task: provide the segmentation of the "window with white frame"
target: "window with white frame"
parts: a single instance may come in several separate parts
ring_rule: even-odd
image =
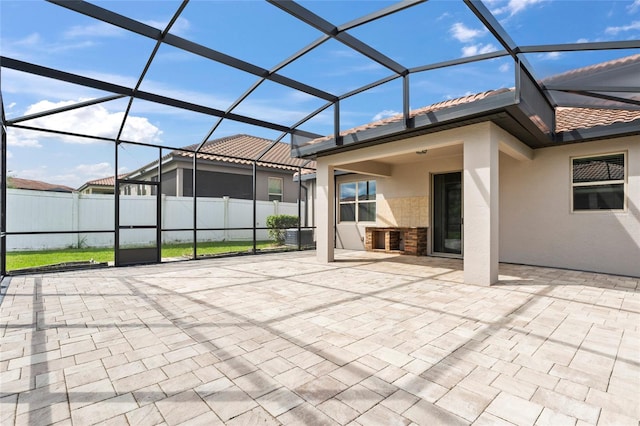
[[[368,181],[362,181],[341,183],[339,187],[339,222],[363,222],[365,221],[374,222],[376,219],[376,180],[370,180]]]
[[[616,153],[607,155],[572,158],[572,205],[573,211],[615,210],[625,210],[625,153]]]
[[[274,200],[282,202],[283,200],[283,179],[275,177],[268,177],[268,197],[269,201],[274,201]]]

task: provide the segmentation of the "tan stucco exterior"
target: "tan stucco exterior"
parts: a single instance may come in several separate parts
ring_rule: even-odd
[[[640,136],[590,142],[536,150],[534,159],[529,162],[518,162],[503,154],[500,159],[500,261],[508,262],[557,267],[635,276],[640,276]],[[626,152],[627,196],[627,209],[623,212],[599,211],[571,212],[571,157],[598,155],[615,152]]]
[[[640,142],[639,137],[629,137],[532,150],[492,123],[483,123],[457,129],[408,139],[321,158],[319,165],[327,164],[339,171],[374,170],[376,175],[357,173],[335,177],[336,188],[345,181],[375,179],[377,183],[377,222],[337,223],[335,227],[336,248],[364,249],[365,226],[431,227],[431,178],[432,174],[463,171],[464,205],[464,231],[463,252],[466,269],[481,270],[481,278],[473,278],[465,273],[465,281],[497,281],[497,261],[640,276]],[[609,153],[626,152],[626,189],[627,205],[625,211],[571,212],[571,158]],[[366,167],[367,161],[375,162],[375,167]],[[482,156],[490,151],[496,156]],[[326,213],[331,224],[333,215]],[[319,197],[320,209],[325,205]],[[317,194],[327,193],[317,188]],[[427,154],[417,154],[426,149]],[[336,202],[334,193],[332,204]]]
[[[434,173],[443,173],[462,170],[462,144],[455,149],[449,149],[440,154],[436,148],[426,155],[413,153],[415,160],[408,163],[391,166],[391,176],[386,177],[358,174],[336,177],[337,185],[344,182],[371,179],[375,179],[377,184],[377,213],[376,222],[348,223],[338,223],[336,229],[336,248],[364,250],[364,227],[369,226],[428,227],[430,222],[430,197],[431,189],[430,176]]]

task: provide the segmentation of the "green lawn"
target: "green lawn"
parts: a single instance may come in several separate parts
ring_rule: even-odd
[[[24,251],[6,252],[7,271],[72,262],[77,262],[93,260],[97,262],[114,262],[114,252],[112,248],[81,248],[77,249],[67,249],[32,251]],[[204,242],[198,243],[198,255],[206,255],[236,252],[243,252],[252,249],[253,245],[251,241],[237,241],[233,242]],[[162,246],[162,257],[192,257],[192,243],[183,244],[168,244]],[[256,245],[257,249],[269,248],[273,245],[273,241],[258,241]]]

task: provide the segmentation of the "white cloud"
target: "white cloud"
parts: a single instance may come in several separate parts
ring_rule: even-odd
[[[33,33],[25,37],[14,42],[13,43],[13,44],[18,46],[29,47],[36,46],[42,43],[42,38],[39,33]]]
[[[12,102],[6,106],[5,113],[7,118],[10,118],[16,115],[16,111],[14,110],[13,110],[17,104],[16,102]]]
[[[608,34],[616,35],[621,32],[631,31],[636,30],[640,30],[640,21],[635,21],[631,23],[632,24],[622,26],[612,27],[607,27],[605,31]]]
[[[238,106],[234,111],[236,113],[247,116],[276,123],[294,123],[306,117],[310,111],[280,108],[274,105],[273,101],[270,99],[247,99]]]
[[[112,164],[108,162],[102,162],[93,164],[79,164],[74,166],[62,168],[58,167],[50,168],[46,165],[30,169],[25,169],[12,171],[12,175],[21,178],[43,181],[49,183],[62,184],[74,188],[78,188],[88,181],[113,176],[114,174],[114,168]],[[120,170],[119,173],[125,172],[125,170]]]
[[[317,98],[312,95],[308,94],[307,93],[295,90],[291,90],[286,96],[286,98],[287,102],[292,103],[305,103],[307,102],[316,100]]]
[[[538,55],[538,57],[542,60],[556,60],[562,57],[563,56],[561,52],[548,52]]]
[[[511,66],[509,63],[505,63],[501,65],[500,64],[499,71],[505,73],[510,71],[511,70]]]
[[[77,178],[73,173],[60,173],[60,170],[56,168],[56,171],[52,171],[45,165],[31,169],[14,170],[12,175],[19,178],[41,181],[54,184],[60,184],[73,187]]]
[[[2,38],[2,49],[4,55],[18,58],[22,60],[41,62],[43,56],[57,54],[63,52],[86,48],[94,46],[94,42],[83,39],[73,43],[69,40],[62,42],[53,41],[43,38],[36,32],[18,40],[14,40],[7,38]]]
[[[114,176],[114,168],[112,164],[108,162],[100,162],[102,163],[90,164],[80,164],[74,167],[73,170],[74,174],[78,176],[78,181],[79,180],[83,183],[90,180],[98,179],[106,177]]]
[[[113,25],[102,22],[98,22],[90,25],[79,25],[73,26],[64,32],[64,37],[71,39],[75,38],[98,37],[121,37],[126,35],[127,31]]]
[[[106,95],[100,91],[87,88],[78,85],[61,82],[53,79],[45,78],[31,74],[3,68],[2,73],[3,86],[2,88],[4,93],[10,93],[16,95],[29,95],[38,99],[47,99],[60,100],[64,99],[95,98]],[[110,81],[105,79],[102,81]]]
[[[580,38],[575,42],[578,43],[588,43],[589,41],[589,39],[585,38]]]
[[[462,23],[458,22],[453,24],[449,31],[455,39],[463,43],[466,43],[472,41],[476,38],[483,36],[487,31],[483,29],[472,29],[467,27]]]
[[[9,127],[7,130],[7,146],[26,148],[41,148],[42,146],[39,141],[35,136],[34,132],[31,132],[20,129]]]
[[[463,57],[467,57],[482,54],[493,52],[497,50],[497,48],[493,44],[489,43],[484,45],[480,43],[480,44],[464,46],[462,49],[462,53]]]
[[[507,13],[510,17],[515,15],[536,4],[541,3],[546,0],[509,0],[506,5],[492,10],[492,13],[496,15]]]
[[[361,73],[376,72],[384,69],[383,66],[375,62],[370,62],[368,63],[364,63],[357,65],[334,67],[333,66],[332,70],[326,73],[327,76],[335,77],[340,76],[353,74],[357,73]]]
[[[383,110],[375,115],[372,119],[372,121],[376,121],[380,120],[384,118],[391,117],[399,114],[401,113],[394,110]]]
[[[627,7],[627,8],[629,11],[629,13],[634,13],[639,10],[640,10],[640,0],[635,0],[632,4]]]
[[[124,116],[124,112],[111,112],[99,104],[25,121],[24,124],[36,127],[89,135],[93,136],[114,138],[117,134]],[[139,117],[130,115],[127,119],[122,138],[131,141],[152,143],[159,142],[162,131],[148,121],[147,117]],[[26,115],[32,114],[78,103],[86,99],[80,99],[76,101],[51,102],[44,100],[32,105],[27,108]],[[95,143],[92,139],[77,138],[39,132],[41,137],[55,138],[70,143]]]
[[[360,54],[353,50],[349,49],[337,49],[329,52],[329,55],[338,58],[356,58],[360,57]]]
[[[141,90],[172,98],[220,109],[225,110],[234,102],[234,98],[227,98],[213,93],[209,93],[195,89],[189,90],[182,88],[175,87],[160,82],[149,80],[144,80]],[[142,112],[156,114],[169,114],[173,115],[177,114],[186,113],[189,115],[196,113],[192,112],[170,107],[156,103],[135,100],[134,105],[135,111],[139,113]]]
[[[190,22],[185,18],[179,17],[173,25],[170,31],[170,33],[177,35],[182,36],[186,35],[191,26]],[[169,21],[146,20],[142,21],[142,22],[148,25],[161,30],[164,31],[169,22]]]

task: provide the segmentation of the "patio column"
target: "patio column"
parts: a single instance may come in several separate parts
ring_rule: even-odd
[[[317,187],[315,208],[316,212],[316,250],[318,262],[328,263],[334,261],[334,239],[335,229],[334,225],[335,211],[335,188],[334,167],[322,159],[318,157],[316,171],[316,183]]]
[[[498,138],[492,123],[486,123],[486,130],[478,132],[473,139],[464,141],[463,148],[464,165],[463,180],[463,218],[464,281],[469,284],[490,285],[498,282],[499,244],[499,223],[498,218],[499,202],[499,182],[498,165],[499,159]]]

